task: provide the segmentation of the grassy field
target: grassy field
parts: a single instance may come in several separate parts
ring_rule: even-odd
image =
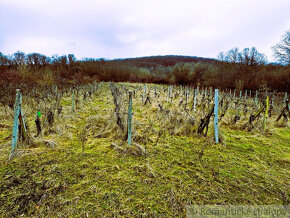
[[[290,133],[289,124],[274,122],[281,108],[277,107],[267,121],[266,130],[262,129],[262,119],[258,120],[251,132],[242,128],[249,118],[249,113],[241,113],[241,120],[231,125],[231,119],[236,112],[231,102],[228,110],[219,126],[221,142],[215,145],[213,138],[213,127],[211,119],[207,137],[199,136],[196,132],[200,121],[210,109],[202,102],[199,94],[196,112],[184,109],[185,98],[179,87],[173,89],[174,96],[172,102],[167,102],[167,86],[157,86],[157,96],[153,97],[153,85],[147,85],[151,102],[145,105],[142,102],[143,84],[116,84],[122,94],[120,114],[125,128],[128,106],[127,90],[135,91],[133,102],[133,145],[128,147],[125,140],[126,132],[117,125],[112,95],[108,83],[102,83],[94,93],[84,101],[81,96],[75,112],[71,112],[71,93],[66,93],[61,102],[63,109],[61,115],[56,115],[53,127],[45,126],[42,136],[35,138],[36,130],[34,122],[38,101],[23,97],[23,109],[27,115],[27,121],[34,143],[30,145],[20,145],[9,160],[12,132],[13,110],[1,106],[0,127],[0,216],[10,217],[21,216],[27,217],[36,216],[82,216],[86,217],[105,216],[185,216],[185,205],[200,204],[243,204],[248,205],[289,204],[290,158]],[[190,94],[187,109],[191,107],[193,98]],[[248,105],[252,105],[253,100],[248,100]],[[258,109],[251,106],[249,111]],[[46,118],[43,111],[42,119]],[[158,105],[162,105],[162,111]]]

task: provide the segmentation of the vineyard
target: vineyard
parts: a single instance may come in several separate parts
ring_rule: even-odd
[[[102,82],[62,89],[55,87],[42,91],[34,90],[24,95],[17,89],[13,104],[0,105],[0,216],[80,216],[93,217],[97,215],[110,216],[185,216],[185,205],[198,204],[258,204],[262,205],[275,204],[289,205],[290,156],[289,105],[287,93],[275,93],[263,89],[255,91],[249,90],[220,89],[215,90],[211,87],[200,87],[128,83],[113,83]]]

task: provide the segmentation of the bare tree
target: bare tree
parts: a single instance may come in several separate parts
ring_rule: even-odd
[[[13,63],[16,65],[22,65],[26,63],[26,57],[25,53],[21,52],[22,51],[17,51],[17,52],[13,54]]]
[[[0,51],[0,66],[4,66],[8,64],[9,61],[7,56],[6,56],[2,53]]]
[[[232,48],[232,49],[228,51],[226,56],[227,60],[225,60],[231,63],[238,63],[239,59],[238,61],[239,57],[239,51],[237,47],[236,48]]]
[[[256,48],[254,47],[250,48],[245,48],[241,51],[240,52],[238,48],[233,48],[230,50],[226,52],[220,52],[218,56],[218,59],[229,63],[238,63],[243,64],[247,66],[251,66],[262,65],[266,63],[268,61],[267,60],[266,56],[262,53],[258,52]]]
[[[278,61],[284,64],[290,65],[290,30],[288,30],[282,37],[279,43],[278,43],[274,46],[272,48],[274,52],[274,56],[278,59]]]

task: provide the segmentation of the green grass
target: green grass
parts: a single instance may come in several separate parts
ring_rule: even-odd
[[[269,119],[269,125],[265,133],[255,129],[251,132],[235,128],[231,125],[221,125],[221,131],[222,143],[213,144],[212,125],[207,137],[200,137],[196,133],[182,134],[186,125],[173,123],[173,116],[176,120],[183,117],[173,110],[178,107],[165,103],[166,93],[162,93],[160,100],[154,100],[152,105],[142,106],[140,94],[133,101],[133,115],[134,129],[133,139],[147,149],[146,156],[133,153],[123,142],[121,133],[116,126],[113,114],[114,105],[107,84],[104,84],[96,96],[84,104],[72,115],[70,111],[69,95],[63,100],[64,114],[57,118],[54,128],[59,127],[62,131],[44,136],[43,139],[53,140],[59,145],[55,148],[48,148],[42,143],[36,143],[36,147],[27,147],[19,149],[22,153],[11,160],[7,161],[9,154],[9,142],[12,128],[1,127],[0,132],[1,151],[0,164],[0,216],[87,216],[91,217],[100,216],[185,216],[185,205],[196,204],[259,204],[263,205],[274,204],[289,204],[289,173],[290,154],[289,150],[290,138],[289,126],[279,128],[274,126],[273,121]],[[77,133],[85,125],[89,126],[87,142],[83,153]],[[166,115],[160,112],[157,105],[161,101],[165,108],[170,109],[172,114]],[[125,150],[119,152],[110,146],[113,142]],[[35,131],[32,118],[30,118],[29,125],[33,135]],[[125,86],[139,86],[139,84],[125,84]],[[179,97],[174,104],[178,105]],[[159,132],[162,133],[157,142]],[[175,128],[170,132],[171,125]]]

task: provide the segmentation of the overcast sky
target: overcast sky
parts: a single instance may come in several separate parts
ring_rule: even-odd
[[[11,54],[19,50],[28,53],[37,52],[50,56],[54,54],[66,54],[73,53],[78,58],[87,57],[102,58],[119,58],[158,55],[184,55],[216,58],[220,51],[225,51],[234,47],[242,48],[255,46],[258,50],[266,55],[271,62],[273,60],[271,47],[279,41],[283,33],[290,28],[290,0],[171,0],[56,0],[0,0],[0,53]]]

